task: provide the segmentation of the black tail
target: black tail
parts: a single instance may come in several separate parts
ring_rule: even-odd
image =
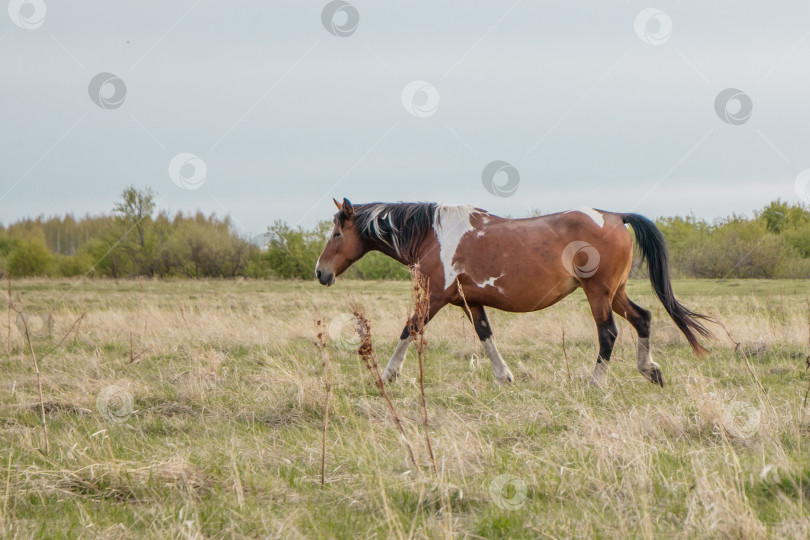
[[[701,356],[706,351],[697,339],[696,333],[707,338],[712,337],[711,332],[702,325],[700,321],[713,321],[709,317],[692,311],[685,307],[677,301],[672,290],[669,269],[668,253],[663,235],[654,223],[646,217],[632,213],[622,215],[623,222],[632,226],[642,254],[642,261],[647,258],[650,281],[655,292],[665,309],[677,326],[682,332],[697,355]]]

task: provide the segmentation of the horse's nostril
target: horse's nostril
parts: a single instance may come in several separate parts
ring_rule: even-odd
[[[322,272],[321,270],[316,270],[316,276],[319,280],[321,278]]]

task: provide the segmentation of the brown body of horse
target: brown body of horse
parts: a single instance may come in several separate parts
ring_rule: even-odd
[[[625,225],[633,226],[643,256],[647,259],[652,286],[668,313],[698,354],[704,352],[695,335],[711,335],[698,321],[707,317],[683,308],[671,291],[666,248],[661,233],[653,223],[643,216],[599,211],[589,208],[524,219],[506,219],[469,206],[448,206],[429,203],[375,203],[355,206],[345,199],[342,204],[335,201],[339,211],[334,218],[335,228],[316,266],[316,276],[323,285],[331,285],[338,276],[368,251],[377,250],[407,265],[419,265],[420,271],[429,278],[430,307],[428,321],[447,303],[461,307],[472,321],[492,364],[498,382],[512,382],[513,375],[497,350],[484,307],[490,307],[511,312],[531,312],[551,306],[581,286],[584,290],[596,324],[599,342],[599,353],[592,381],[598,385],[603,380],[617,334],[613,313],[626,318],[639,334],[637,368],[648,380],[664,386],[660,367],[652,361],[649,342],[651,314],[630,300],[625,290],[633,255],[632,238]],[[410,341],[409,329],[407,325],[382,377],[390,381],[398,376]]]

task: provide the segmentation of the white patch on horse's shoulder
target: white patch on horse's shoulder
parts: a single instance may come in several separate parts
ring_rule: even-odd
[[[596,210],[592,208],[588,207],[584,207],[569,211],[570,212],[580,212],[589,216],[601,229],[604,225],[604,218],[602,214]]]
[[[438,205],[435,213],[433,227],[436,233],[440,248],[440,257],[444,271],[444,285],[445,289],[454,283],[460,271],[454,267],[453,260],[461,239],[465,234],[473,229],[470,219],[472,214],[476,212],[475,208],[470,205],[453,206],[449,205]]]

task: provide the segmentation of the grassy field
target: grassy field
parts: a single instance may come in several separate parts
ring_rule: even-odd
[[[653,312],[653,357],[662,367],[667,385],[663,390],[644,380],[635,368],[635,334],[623,318],[607,384],[599,390],[586,384],[596,356],[596,332],[581,290],[547,311],[530,314],[489,313],[500,349],[517,380],[510,386],[496,385],[482,349],[460,309],[446,307],[428,327],[426,390],[437,473],[431,470],[421,425],[417,362],[411,349],[399,382],[388,387],[419,465],[413,468],[387,407],[358,358],[346,298],[350,291],[371,320],[378,363],[385,366],[410,309],[409,283],[341,281],[328,290],[311,282],[65,281],[32,280],[13,283],[28,314],[42,377],[50,450],[45,456],[34,362],[13,316],[0,320],[0,537],[298,538],[479,537],[807,537],[810,533],[810,411],[803,415],[802,400],[809,383],[804,363],[810,350],[809,281],[677,281],[673,287],[685,305],[721,319],[741,346],[739,350],[718,326],[707,359],[696,359],[652,295],[647,282],[631,282],[630,297]],[[314,341],[313,313],[318,310],[331,327],[330,403],[325,486],[319,485],[324,398],[323,369]],[[61,345],[51,352],[82,313],[85,317]]]

